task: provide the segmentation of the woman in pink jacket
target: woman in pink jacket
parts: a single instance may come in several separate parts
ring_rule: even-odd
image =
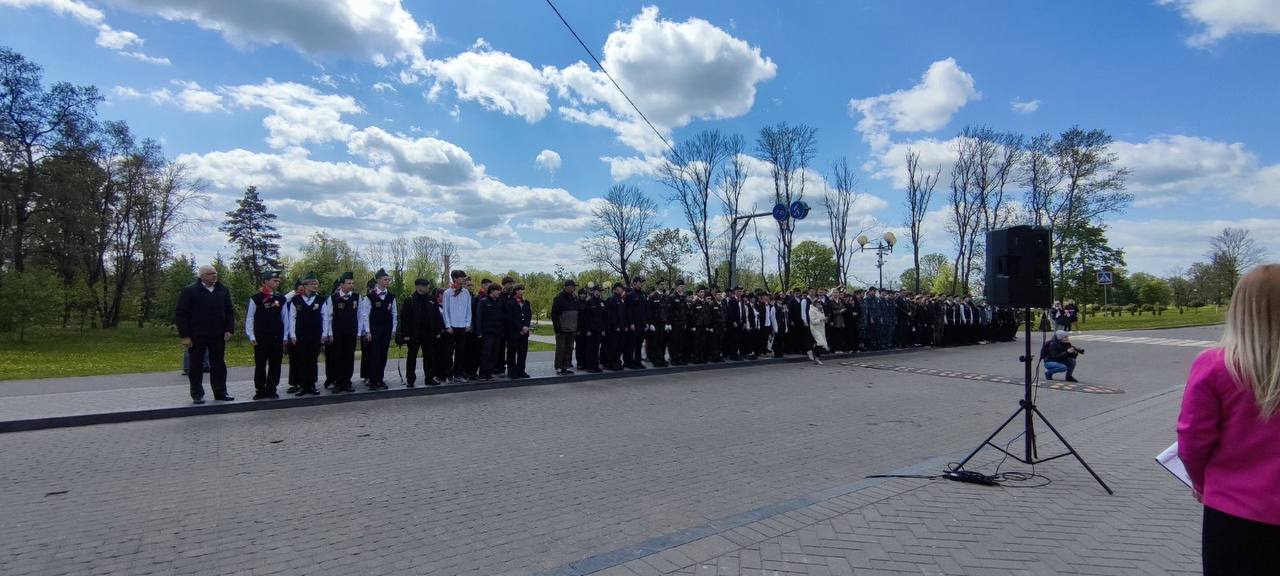
[[[1177,425],[1179,452],[1192,481],[1195,495],[1204,505],[1202,544],[1203,567],[1205,576],[1230,575],[1276,574],[1275,546],[1280,543],[1280,365],[1280,264],[1257,267],[1239,282],[1233,294],[1221,347],[1207,350],[1198,357],[1191,368]]]

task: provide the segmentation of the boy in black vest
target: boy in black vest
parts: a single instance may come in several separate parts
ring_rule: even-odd
[[[313,273],[308,273],[302,280],[301,284],[289,304],[289,340],[292,350],[290,373],[296,375],[292,382],[300,388],[296,396],[320,394],[315,385],[318,379],[318,358],[322,344],[327,334],[322,310],[327,300],[325,296],[319,294],[319,283]]]
[[[368,364],[367,368],[368,386],[370,390],[387,389],[384,378],[390,344],[397,327],[397,320],[395,296],[387,288],[390,282],[390,277],[382,268],[375,275],[375,285],[360,303],[361,334],[367,343]]]
[[[280,282],[280,273],[275,271],[265,271],[261,290],[248,299],[245,324],[245,333],[254,349],[255,371],[254,370],[255,400],[278,398],[277,388],[279,384],[284,345],[287,337],[286,326],[288,318],[287,303],[284,297],[276,292]]]
[[[352,378],[354,370],[354,355],[359,334],[358,310],[360,298],[354,291],[355,285],[352,272],[345,272],[340,278],[335,292],[327,299],[322,307],[322,314],[325,327],[324,335],[329,342],[327,350],[326,379],[333,384],[333,393],[352,392]]]

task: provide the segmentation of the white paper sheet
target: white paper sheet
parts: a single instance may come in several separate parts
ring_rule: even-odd
[[[1176,441],[1155,458],[1158,463],[1189,487],[1193,487],[1191,481],[1183,463],[1178,455],[1178,443]]]

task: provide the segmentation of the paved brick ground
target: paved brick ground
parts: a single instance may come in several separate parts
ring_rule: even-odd
[[[829,365],[786,365],[397,400],[0,435],[0,511],[0,574],[524,574],[551,570],[757,509],[970,448],[1017,405],[1009,385]],[[974,558],[946,549],[966,574],[987,574],[1006,569],[1059,570],[1051,560],[1032,565],[1023,546],[1064,547],[1096,574],[1126,570],[1141,543],[1158,538],[1182,543],[1180,566],[1194,554],[1195,506],[1159,493],[1171,482],[1149,459],[1172,439],[1172,411],[1195,348],[1116,343],[1090,351],[1081,375],[1126,393],[1114,395],[1043,391],[1040,404],[1057,424],[1079,432],[1079,447],[1126,499],[1151,486],[1147,502],[1107,499],[1072,462],[1047,465],[1054,485],[1019,492],[1002,505],[978,487],[898,480],[825,506],[834,515],[860,511],[872,532],[860,537],[852,518],[838,530],[855,543],[872,536],[885,553],[859,548],[882,569],[924,566],[919,540],[956,541]],[[751,547],[773,562],[793,530],[837,531],[838,518],[800,515],[807,521],[773,519],[757,541],[703,542],[697,560],[752,562]],[[907,353],[899,363],[991,374],[1018,374],[1017,344]],[[1050,524],[1025,525],[1011,512],[1046,497],[1058,506]],[[672,563],[663,570],[708,573],[702,565]],[[1009,540],[1038,526],[1046,530],[1041,540]],[[1145,396],[1164,392],[1149,408],[1129,408]],[[856,499],[873,496],[886,502],[884,510]],[[1132,372],[1135,354],[1145,355],[1142,372]],[[1100,550],[1093,545],[1127,544],[1131,549]],[[953,535],[969,531],[973,542]]]
[[[1179,391],[1175,390],[1068,426],[1068,439],[1099,470],[1117,494],[1109,497],[1075,461],[1056,461],[1036,469],[1054,482],[1038,488],[991,488],[940,480],[898,480],[837,496],[797,510],[755,522],[595,573],[612,576],[663,574],[731,576],[877,574],[1099,574],[1199,574],[1199,506],[1180,483],[1151,460],[1169,441],[1169,427],[1150,424],[1171,422],[1176,416]],[[1006,466],[1006,470],[1030,470],[1023,465]],[[989,459],[985,470],[994,470]]]

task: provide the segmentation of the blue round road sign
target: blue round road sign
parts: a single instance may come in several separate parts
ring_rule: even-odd
[[[806,202],[802,201],[794,201],[790,207],[790,215],[797,220],[802,220],[808,215],[810,208]]]
[[[775,219],[780,222],[786,220],[788,217],[788,209],[786,205],[782,203],[778,203],[773,207],[772,214]]]

